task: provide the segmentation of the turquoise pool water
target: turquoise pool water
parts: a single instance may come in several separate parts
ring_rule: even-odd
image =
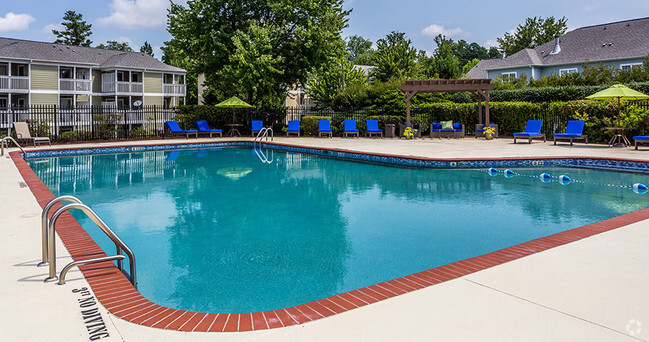
[[[139,292],[158,304],[186,310],[235,313],[261,311],[293,306],[493,251],[551,234],[649,207],[648,195],[640,195],[625,187],[638,182],[648,184],[647,175],[579,169],[516,169],[516,177],[493,176],[483,170],[440,170],[405,168],[324,158],[303,154],[270,151],[271,164],[263,163],[250,148],[224,148],[187,151],[169,151],[31,159],[29,165],[56,195],[74,195],[93,208],[110,225],[135,253],[138,264]],[[88,219],[74,215],[105,251],[113,254],[114,246]],[[580,182],[563,185],[555,180],[544,184],[537,176],[543,171],[555,176],[567,175]]]

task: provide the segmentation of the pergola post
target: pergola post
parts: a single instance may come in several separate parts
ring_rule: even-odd
[[[490,122],[490,118],[489,117],[490,114],[489,109],[489,101],[490,99],[488,91],[489,90],[485,91],[485,125],[488,126],[489,126]]]
[[[410,120],[411,116],[410,109],[410,101],[414,96],[418,92],[414,91],[412,92],[406,92],[406,122],[407,126],[411,127]]]

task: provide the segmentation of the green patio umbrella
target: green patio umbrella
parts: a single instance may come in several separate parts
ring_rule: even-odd
[[[233,110],[233,115],[232,113],[233,119],[232,124],[235,124],[234,119],[235,114],[234,109],[241,108],[249,108],[254,107],[235,96],[232,97],[226,100],[215,105],[216,107],[227,108],[232,108]]]
[[[616,84],[606,89],[586,97],[586,98],[590,99],[605,100],[613,100],[617,99],[619,106],[622,100],[628,101],[629,100],[636,100],[649,99],[649,96],[620,84]],[[618,111],[617,115],[618,121],[618,128],[620,125],[620,111],[618,105]]]

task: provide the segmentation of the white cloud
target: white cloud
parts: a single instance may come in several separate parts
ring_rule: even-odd
[[[167,9],[169,5],[169,0],[113,0],[109,6],[111,7],[111,15],[107,17],[99,18],[98,23],[105,26],[116,26],[127,29],[150,28],[156,28],[163,27],[166,23]]]
[[[36,20],[34,17],[28,14],[16,14],[12,12],[8,12],[4,17],[0,17],[0,32],[19,31],[24,31],[29,29],[29,24]]]
[[[496,39],[489,39],[491,40],[487,40],[484,44],[483,42],[483,46],[487,48],[494,47],[499,47],[499,45]]]
[[[65,29],[65,28],[62,24],[58,24],[52,23],[54,24],[49,24],[45,26],[42,30],[42,33],[50,34],[50,35],[54,36],[54,35],[51,30],[55,30],[60,31]]]
[[[421,33],[426,36],[436,37],[439,34],[450,37],[465,37],[469,34],[465,29],[459,28],[448,29],[440,25],[433,24],[423,29]]]

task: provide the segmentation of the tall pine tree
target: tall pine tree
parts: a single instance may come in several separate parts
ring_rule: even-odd
[[[88,38],[92,33],[91,29],[92,25],[83,20],[82,14],[78,14],[74,11],[69,10],[65,12],[63,18],[64,22],[61,24],[66,28],[60,31],[52,29],[52,33],[58,37],[53,43],[58,43],[75,46],[82,46],[89,47],[93,43]]]

